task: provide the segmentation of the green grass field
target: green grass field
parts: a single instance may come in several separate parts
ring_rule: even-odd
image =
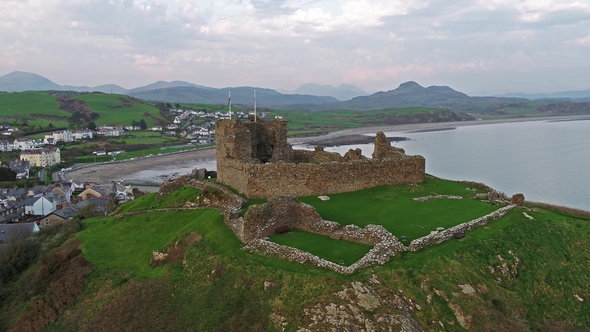
[[[37,114],[51,116],[56,116],[69,117],[71,114],[65,111],[61,110],[55,96],[50,95],[46,92],[42,91],[26,91],[28,92],[14,93],[10,93],[0,92],[0,115],[3,117],[8,117],[12,118],[17,114],[26,115]]]
[[[431,177],[427,177],[425,184],[376,187],[356,192],[330,195],[330,201],[322,201],[314,196],[300,198],[300,201],[313,205],[324,219],[337,222],[343,225],[353,224],[362,227],[371,224],[383,225],[386,229],[397,237],[406,236],[409,241],[427,235],[438,227],[448,228],[477,218],[495,211],[497,207],[469,198],[474,196],[474,192],[466,190],[467,185]],[[434,195],[433,193],[444,195],[459,195],[465,198],[461,200],[443,199],[436,199],[424,202],[416,202],[411,198]]]
[[[371,248],[371,246],[343,240],[339,240],[333,239],[327,236],[297,230],[293,230],[286,233],[280,234],[275,234],[270,236],[270,241],[302,250],[335,263],[347,266],[351,265],[366,255]]]

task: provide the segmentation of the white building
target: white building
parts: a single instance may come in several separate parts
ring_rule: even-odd
[[[22,151],[26,151],[34,148],[34,142],[29,139],[30,138],[22,137],[24,138],[19,138],[14,141],[14,149],[17,149]]]
[[[75,140],[92,139],[93,137],[93,132],[90,130],[80,130],[72,133],[72,138]]]
[[[14,144],[6,140],[1,140],[0,143],[0,152],[5,152],[12,151],[14,146]]]

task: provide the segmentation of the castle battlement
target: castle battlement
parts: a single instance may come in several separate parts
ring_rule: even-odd
[[[326,152],[320,147],[316,147],[315,151],[295,150],[287,142],[287,121],[280,119],[267,122],[261,120],[244,122],[237,119],[230,120],[217,120],[216,125],[216,141],[217,175],[218,181],[234,188],[249,198],[266,198],[290,194],[301,196],[330,194],[355,191],[381,185],[420,183],[424,181],[425,169],[425,159],[421,155],[409,156],[401,149],[393,147],[382,132],[378,133],[375,142],[375,150],[371,158],[363,157],[360,149],[350,150],[343,156],[337,153]]]

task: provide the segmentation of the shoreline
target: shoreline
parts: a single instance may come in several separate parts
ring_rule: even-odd
[[[174,174],[182,175],[191,171],[195,168],[205,168],[209,170],[216,170],[216,148],[210,147],[196,150],[169,153],[157,156],[147,157],[131,160],[78,165],[71,170],[64,173],[64,178],[71,181],[75,179],[85,182],[97,182],[106,185],[112,181],[122,180],[126,183],[138,186],[159,186],[162,182],[174,177]],[[549,117],[523,118],[453,122],[425,123],[355,128],[337,131],[318,136],[298,137],[288,138],[288,142],[293,145],[310,145],[329,141],[331,146],[354,144],[353,140],[359,137],[367,143],[365,137],[370,134],[380,131],[402,133],[452,130],[458,127],[467,126],[536,121],[567,121],[590,120],[590,115],[584,116],[571,116]]]
[[[347,136],[372,134],[380,131],[387,132],[409,133],[452,130],[458,127],[496,124],[538,121],[571,121],[590,120],[590,115],[576,115],[572,116],[555,116],[523,118],[515,118],[501,119],[452,122],[422,123],[382,126],[365,127],[346,129],[317,136],[297,137],[289,138],[288,141],[290,144],[303,145],[313,144],[313,142],[320,142],[325,140],[329,140]]]

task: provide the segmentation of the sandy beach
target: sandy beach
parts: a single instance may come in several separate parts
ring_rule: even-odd
[[[126,184],[139,185],[160,185],[163,181],[189,173],[196,168],[216,169],[215,152],[214,147],[205,149],[174,153],[123,161],[78,165],[64,175],[67,180],[78,180],[86,182],[97,182],[103,184],[121,180]],[[561,121],[590,120],[590,116],[568,116],[562,117],[526,118],[455,122],[410,124],[390,126],[368,127],[350,129],[334,132],[319,136],[289,138],[289,143],[296,145],[338,145],[355,144],[355,140],[363,140],[362,135],[373,133],[380,131],[401,133],[410,132],[449,130],[462,126],[468,126],[530,121]]]

